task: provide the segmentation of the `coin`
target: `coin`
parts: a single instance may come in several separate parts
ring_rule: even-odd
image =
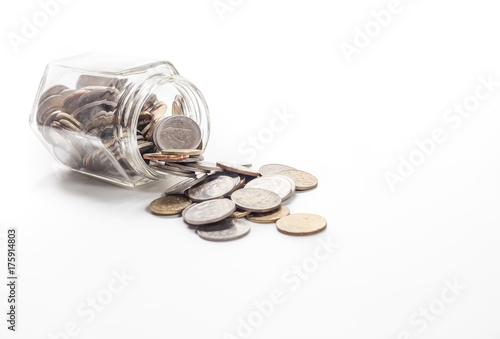
[[[198,183],[201,182],[207,178],[208,176],[207,174],[203,174],[197,178],[188,178],[181,181],[165,190],[164,195],[177,194],[184,193],[184,191],[192,187]]]
[[[201,161],[202,162],[196,162],[190,163],[190,166],[193,167],[198,168],[202,170],[205,170],[215,172],[222,172],[223,170],[223,169],[219,167],[214,163]]]
[[[167,162],[168,166],[179,168],[179,169],[192,172],[210,172],[210,171],[197,168],[190,166],[191,163],[183,163],[171,162]]]
[[[157,171],[164,174],[168,174],[185,177],[196,178],[196,174],[191,172],[188,173],[177,170],[164,165],[156,161],[152,161],[148,164],[152,167]]]
[[[172,155],[200,155],[202,154],[202,150],[194,149],[167,149],[165,150],[161,150],[162,155],[163,154]]]
[[[280,207],[275,210],[269,212],[259,213],[250,213],[246,218],[250,221],[258,223],[273,223],[275,222],[279,219],[290,214],[288,207],[281,205]]]
[[[308,190],[317,187],[318,181],[316,177],[309,173],[303,171],[295,170],[287,170],[280,172],[280,175],[286,176],[290,178],[295,182],[296,190]]]
[[[237,209],[236,211],[231,214],[230,218],[241,218],[245,217],[251,213],[250,211],[245,211]]]
[[[119,88],[120,81],[118,78],[99,76],[92,75],[82,74],[77,81],[76,86],[77,89],[80,89],[84,87],[93,86],[98,86],[117,87]]]
[[[153,214],[160,215],[171,215],[180,214],[187,206],[191,205],[191,201],[187,197],[183,195],[168,195],[155,200],[150,204],[150,208]]]
[[[236,207],[233,201],[224,198],[222,199],[217,199],[206,201],[200,203],[194,204],[188,209],[183,213],[183,217],[186,222],[190,224],[197,225],[202,225],[216,222],[225,219],[235,211]]]
[[[165,103],[161,102],[156,102],[153,107],[150,111],[150,112],[154,119],[160,119],[167,111],[167,106]]]
[[[295,168],[289,166],[278,164],[266,164],[268,165],[264,165],[259,168],[259,172],[262,176],[267,175],[280,174],[280,172],[287,170],[295,170]]]
[[[203,156],[179,156],[182,158],[176,159],[169,158],[165,159],[165,162],[169,162],[186,163],[192,163],[196,162],[201,161],[204,159]]]
[[[217,162],[217,166],[218,166],[228,171],[229,171],[250,176],[258,176],[260,175],[258,171],[252,170],[251,168],[244,166],[236,164],[233,164],[225,162]]]
[[[56,111],[61,110],[63,101],[64,101],[65,97],[61,95],[55,95],[51,96],[46,99],[39,105],[37,113],[38,122],[42,125],[45,121],[50,115],[52,113]]]
[[[51,96],[61,94],[63,91],[68,89],[69,88],[63,85],[56,85],[49,88],[40,96],[39,103],[41,103]]]
[[[293,193],[292,185],[290,183],[290,179],[287,177],[279,175],[269,175],[256,178],[248,182],[245,186],[247,188],[259,188],[266,189],[275,193],[279,195],[283,201],[289,198]]]
[[[224,196],[230,193],[234,189],[236,185],[234,179],[228,176],[222,175],[218,175],[209,177],[206,181],[199,184],[191,188],[187,192],[188,196],[194,201],[202,201],[219,198]]]
[[[250,225],[245,220],[241,219],[231,219],[225,219],[214,224],[199,227],[196,232],[203,239],[211,241],[226,241],[235,240],[243,237],[250,232]]]
[[[236,206],[241,209],[253,212],[265,212],[273,210],[279,207],[282,201],[280,197],[275,193],[264,189],[258,188],[243,188],[233,192],[231,195],[231,199],[235,202]]]
[[[82,128],[82,124],[72,116],[68,114],[63,112],[59,112],[56,116],[55,119],[58,120],[65,119],[69,121],[79,128],[81,129]]]
[[[289,215],[277,220],[276,225],[279,232],[290,235],[307,235],[317,233],[325,229],[327,225],[326,219],[320,216],[315,214],[305,213],[300,213],[298,214],[293,214]]]
[[[142,155],[144,159],[149,160],[157,160],[161,161],[166,159],[167,157],[167,156],[159,152],[155,153],[147,153]]]
[[[177,94],[172,105],[172,115],[183,115],[184,111],[184,101],[182,96],[178,95]]]
[[[63,102],[62,107],[63,112],[70,114],[78,107],[78,103],[81,97],[90,91],[86,90],[81,89],[83,90],[78,90],[73,92],[67,96]]]
[[[201,130],[197,123],[193,120],[184,116],[171,116],[161,120],[154,128],[153,135],[153,139],[156,145],[161,149],[194,149],[201,143]]]

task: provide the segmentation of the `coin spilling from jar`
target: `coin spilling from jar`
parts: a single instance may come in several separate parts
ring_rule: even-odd
[[[211,163],[197,159],[200,154],[195,150],[181,149],[177,152],[173,149],[168,149],[145,157],[158,157],[152,160],[160,169],[172,174],[187,177],[175,185],[168,188],[162,197],[154,200],[150,205],[152,213],[158,215],[181,215],[185,222],[195,228],[200,238],[213,241],[227,241],[241,238],[250,233],[251,223],[275,223],[278,231],[284,234],[301,236],[317,233],[325,229],[327,225],[326,219],[316,214],[304,213],[291,214],[289,208],[283,204],[298,190],[309,190],[318,186],[318,179],[311,174],[286,165],[272,164],[265,165],[256,170],[249,165],[243,165],[224,162]],[[180,157],[177,159],[169,158],[165,156]]]

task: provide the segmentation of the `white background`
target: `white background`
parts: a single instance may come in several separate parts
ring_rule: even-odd
[[[287,299],[246,336],[253,338],[500,338],[500,228],[500,114],[500,86],[458,127],[444,120],[443,113],[473,96],[480,77],[500,80],[499,7],[489,0],[459,1],[401,0],[398,13],[348,61],[340,47],[342,43],[353,44],[358,30],[373,21],[372,12],[387,9],[390,1],[296,1],[232,0],[231,10],[219,16],[211,1],[119,1],[73,0],[60,6],[56,14],[16,51],[7,36],[20,35],[24,18],[30,20],[42,9],[36,0],[1,2],[2,54],[1,100],[2,196],[0,226],[19,228],[18,332],[11,334],[4,319],[7,308],[5,232],[0,244],[0,281],[1,338],[56,338],[70,337],[62,334],[68,324],[78,326],[76,338],[211,338],[238,337],[238,321],[256,314],[254,302],[268,299],[273,290],[280,290]],[[328,221],[328,230],[310,237],[290,237],[277,232],[274,226],[253,224],[250,235],[236,242],[214,243],[202,240],[178,218],[162,218],[149,213],[149,202],[161,195],[167,184],[161,182],[137,189],[120,188],[60,169],[28,126],[28,117],[45,65],[53,60],[90,51],[107,51],[169,60],[205,94],[212,115],[212,135],[205,158],[214,162],[242,154],[237,149],[249,137],[262,135],[279,109],[294,116],[251,161],[256,167],[266,163],[284,163],[317,175],[319,188],[295,196],[288,204],[291,211],[322,214]],[[446,139],[392,190],[384,175],[389,171],[397,175],[400,163],[418,149],[414,141],[428,139],[436,128],[444,130]],[[88,297],[104,296],[114,273],[123,271],[134,278],[91,320],[77,309]],[[294,264],[310,263],[319,242],[331,238],[340,245],[295,288],[283,279]],[[464,288],[454,296],[445,289],[454,281]],[[418,312],[430,307],[434,310],[426,321]]]

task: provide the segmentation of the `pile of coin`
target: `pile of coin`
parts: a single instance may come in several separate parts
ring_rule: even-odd
[[[62,163],[74,169],[106,177],[121,176],[133,176],[137,174],[133,166],[133,160],[125,155],[136,151],[128,149],[132,133],[136,133],[137,148],[148,164],[151,160],[155,170],[159,166],[168,166],[163,163],[164,158],[174,158],[169,155],[152,159],[149,154],[168,149],[202,149],[202,133],[195,121],[183,115],[185,106],[182,96],[176,95],[173,101],[170,116],[166,116],[168,106],[153,94],[148,95],[141,109],[133,131],[129,127],[130,111],[123,108],[126,99],[138,93],[132,89],[132,85],[124,79],[87,75],[81,75],[77,80],[75,88],[57,84],[50,87],[41,94],[37,105],[36,120],[39,128],[47,143],[51,145],[54,156]],[[199,153],[197,160],[203,159]]]
[[[285,234],[294,235],[306,235],[316,233],[326,229],[326,220],[319,215],[306,213],[290,214],[289,208],[282,203],[288,199],[298,190],[307,190],[315,188],[319,182],[313,175],[289,166],[274,164],[265,165],[256,170],[252,169],[250,165],[241,165],[224,162],[212,163],[189,158],[178,160],[164,160],[166,165],[174,168],[187,178],[166,190],[163,197],[154,200],[150,205],[152,213],[158,215],[182,215],[185,222],[196,228],[196,232],[203,240],[224,241],[238,239],[248,234],[251,228],[249,221],[257,223],[276,223],[277,230]],[[191,154],[189,150],[167,150],[157,154],[177,156]]]

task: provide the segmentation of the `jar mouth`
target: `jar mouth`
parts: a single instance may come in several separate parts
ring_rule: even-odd
[[[140,114],[148,99],[151,95],[155,95],[158,100],[166,104],[167,110],[164,114],[158,121],[173,115],[173,108],[176,97],[182,98],[182,110],[176,113],[193,119],[200,127],[202,134],[202,150],[204,151],[207,146],[210,134],[210,121],[208,108],[203,96],[197,87],[183,77],[177,74],[173,75],[156,74],[147,79],[135,89],[131,89],[132,94],[127,98],[124,107],[124,116],[127,122],[124,126],[130,126],[130,138],[125,138],[130,142],[127,146],[131,152],[129,152],[132,158],[131,164],[137,172],[146,177],[153,180],[167,178],[171,176],[153,168],[144,160],[138,146],[138,124]]]

